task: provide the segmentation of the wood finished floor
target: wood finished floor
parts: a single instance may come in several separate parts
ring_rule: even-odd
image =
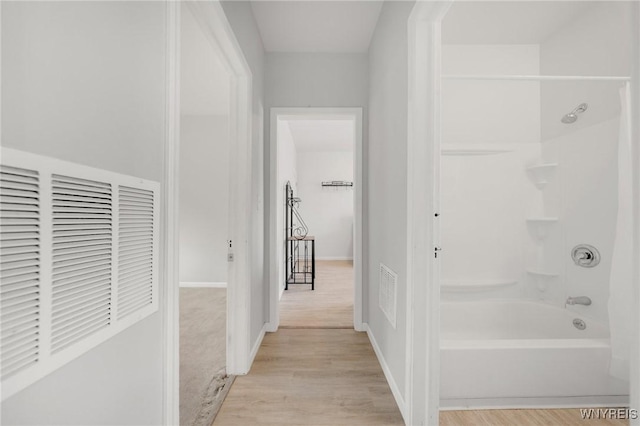
[[[582,419],[579,409],[522,409],[520,410],[479,410],[457,411],[444,411],[440,413],[440,426],[602,426],[627,425],[630,423],[625,420],[600,420],[594,419],[586,420]]]
[[[353,268],[351,262],[339,261],[317,262],[316,289],[312,292],[309,286],[292,286],[284,293],[281,303],[280,331],[266,335],[249,374],[237,377],[213,425],[403,425],[403,420],[366,334],[353,331]]]
[[[311,285],[290,285],[288,290],[284,291],[280,304],[280,328],[353,328],[353,302],[354,290],[353,265],[351,261],[317,261],[315,290],[311,291]]]
[[[404,425],[403,420],[366,334],[344,329],[284,329],[266,335],[249,375],[237,377],[213,425]]]

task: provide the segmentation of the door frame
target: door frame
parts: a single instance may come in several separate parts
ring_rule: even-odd
[[[439,421],[440,350],[440,303],[439,262],[434,255],[434,248],[439,245],[436,218],[439,206],[439,149],[441,141],[440,105],[441,87],[440,77],[441,45],[441,22],[454,0],[416,2],[409,19],[408,27],[409,81],[407,179],[407,267],[408,274],[407,291],[407,332],[405,392],[406,414],[406,424],[438,425]]]
[[[311,119],[354,118],[355,124],[354,177],[354,210],[355,214],[354,239],[354,303],[353,322],[355,331],[364,331],[363,316],[363,248],[362,241],[363,219],[363,184],[362,180],[363,170],[363,108],[321,107],[316,108],[284,107],[272,107],[270,111],[270,134],[269,147],[270,163],[269,186],[270,190],[269,213],[270,220],[269,227],[269,279],[269,317],[266,330],[270,332],[278,331],[279,324],[279,315],[280,287],[279,276],[285,259],[278,259],[277,252],[278,245],[282,242],[276,231],[277,211],[277,193],[282,192],[282,188],[278,188],[278,158],[277,127],[278,119],[289,117],[295,119]]]
[[[441,141],[441,22],[455,0],[443,0],[430,2],[417,2],[409,21],[409,95],[408,182],[408,277],[408,302],[407,391],[407,424],[420,424],[435,425],[439,424],[440,308],[439,261],[434,258],[434,249],[439,243],[435,214],[439,206],[439,163],[437,157]],[[633,218],[640,216],[640,3],[633,2],[633,15],[634,27],[631,85],[631,107],[633,187]],[[640,409],[640,220],[633,220],[633,250],[634,268],[632,272],[634,313],[635,317],[630,363],[630,408]],[[640,418],[630,420],[631,425],[640,426]],[[427,276],[427,285],[421,285]],[[435,167],[426,168],[425,163]]]
[[[632,2],[633,14],[632,20],[635,34],[632,38],[632,72],[630,85],[631,97],[631,109],[630,113],[631,129],[632,177],[633,175],[632,190],[633,197],[632,204],[632,217],[636,218],[633,222],[633,263],[632,280],[634,293],[633,298],[633,311],[635,315],[633,322],[634,326],[630,360],[630,407],[640,411],[640,220],[636,219],[640,217],[640,3]],[[640,426],[640,415],[636,418],[629,421],[631,426]]]
[[[187,4],[230,76],[229,142],[231,147],[230,161],[229,230],[234,262],[229,262],[227,294],[227,373],[236,375],[246,374],[250,367],[250,252],[249,248],[251,211],[252,73],[219,0],[196,1],[188,0]],[[165,133],[162,199],[162,240],[161,302],[163,337],[163,423],[168,425],[179,424],[179,200],[180,99],[180,62],[181,4],[186,2],[166,1],[166,88]]]

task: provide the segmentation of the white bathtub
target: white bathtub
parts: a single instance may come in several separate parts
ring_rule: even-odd
[[[441,409],[504,407],[603,406],[624,404],[628,399],[628,383],[611,377],[608,372],[610,352],[608,327],[558,307],[530,301],[503,300],[475,302],[443,302],[441,317]],[[580,331],[572,324],[575,317],[585,321],[587,328]]]

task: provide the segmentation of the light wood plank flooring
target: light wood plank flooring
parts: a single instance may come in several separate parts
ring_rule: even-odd
[[[284,293],[281,303],[280,331],[266,335],[249,375],[237,377],[213,425],[403,425],[403,420],[366,334],[353,331],[353,267],[350,261],[317,262],[316,290],[311,291],[309,286],[292,286]]]
[[[247,376],[238,376],[213,424],[215,425],[404,425],[402,418],[366,334],[344,329],[285,329],[266,336],[250,372]]]
[[[280,305],[280,328],[353,328],[353,302],[354,290],[353,265],[351,261],[316,261],[316,277],[315,290],[311,291],[311,285],[290,285],[288,290],[284,291]]]
[[[440,426],[584,426],[627,425],[630,423],[625,420],[582,420],[579,409],[537,409],[535,410],[525,409],[519,410],[480,410],[458,411],[444,411],[440,413]]]

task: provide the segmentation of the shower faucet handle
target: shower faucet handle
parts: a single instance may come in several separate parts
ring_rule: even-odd
[[[579,296],[577,297],[568,297],[565,303],[565,307],[568,305],[581,305],[588,306],[592,304],[592,300],[589,297],[585,296]]]

